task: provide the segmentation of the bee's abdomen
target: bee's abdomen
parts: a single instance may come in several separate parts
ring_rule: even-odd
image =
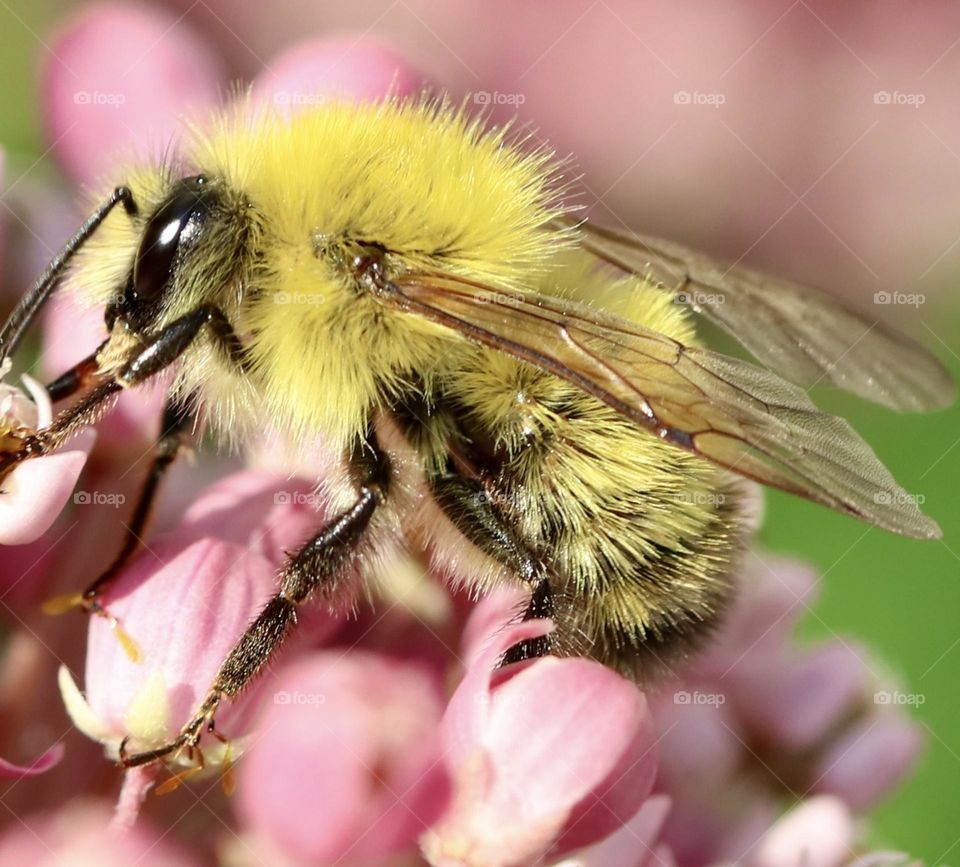
[[[640,429],[588,395],[541,372],[531,372],[519,388],[511,384],[520,400],[508,401],[511,386],[500,381],[504,394],[499,406],[478,407],[479,390],[469,393],[473,404],[459,404],[450,414],[462,421],[462,441],[475,451],[472,459],[490,490],[491,498],[550,576],[555,598],[555,651],[566,654],[591,656],[633,675],[666,669],[702,641],[723,612],[732,593],[732,574],[744,533],[742,486],[722,470]]]

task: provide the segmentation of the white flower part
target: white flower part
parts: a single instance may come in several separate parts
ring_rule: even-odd
[[[169,710],[168,691],[162,672],[156,669],[150,675],[129,704],[123,720],[124,728],[134,741],[148,749],[161,746],[168,740],[171,729]]]
[[[53,418],[52,404],[47,389],[28,374],[23,374],[21,380],[33,399],[36,410],[36,416],[33,427],[37,429],[47,428],[51,423]]]
[[[100,718],[86,700],[66,666],[61,666],[58,673],[58,684],[66,710],[76,728],[88,737],[104,745],[106,755],[115,761],[119,756],[119,747],[124,737],[129,736],[139,748],[149,749],[163,745],[171,738],[168,693],[162,673],[156,670],[150,675],[131,702],[124,717],[124,734],[118,734],[113,726]],[[225,744],[218,741],[203,744],[203,754],[206,765],[212,769],[236,760],[244,751],[250,738],[241,738]],[[191,766],[196,763],[188,756],[182,754],[175,757],[180,765]]]
[[[52,404],[47,390],[36,380],[28,374],[23,374],[21,379],[29,397],[21,389],[2,382],[11,370],[12,362],[8,357],[0,360],[0,417],[13,429],[22,428],[36,430],[49,426],[53,417]]]
[[[58,674],[58,684],[65,708],[76,728],[93,740],[104,743],[114,740],[119,744],[119,738],[115,738],[107,724],[98,717],[88,703],[78,687],[69,670],[65,665],[61,665]]]

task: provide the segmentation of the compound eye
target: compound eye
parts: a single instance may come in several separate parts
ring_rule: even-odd
[[[137,300],[152,301],[160,297],[170,280],[181,244],[191,239],[199,229],[206,209],[203,194],[204,177],[186,179],[149,220],[141,239],[134,266],[133,287]]]

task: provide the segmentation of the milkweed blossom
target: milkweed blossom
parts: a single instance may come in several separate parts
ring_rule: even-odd
[[[7,478],[0,499],[0,597],[5,635],[0,658],[0,724],[4,754],[27,759],[23,766],[0,760],[0,775],[13,785],[2,798],[15,818],[0,824],[0,863],[130,865],[433,865],[437,867],[696,867],[846,867],[904,863],[899,853],[871,853],[863,846],[862,816],[909,773],[923,741],[902,708],[872,700],[888,684],[875,681],[868,651],[842,639],[801,648],[792,629],[819,581],[811,570],[752,547],[742,563],[739,598],[705,649],[656,685],[642,688],[593,660],[549,656],[500,667],[504,652],[519,641],[549,633],[550,620],[518,621],[523,595],[503,589],[480,601],[465,598],[400,555],[387,563],[376,603],[344,612],[305,607],[297,637],[247,691],[222,705],[201,743],[204,768],[190,752],[122,777],[112,764],[122,749],[151,749],[173,738],[204,696],[227,652],[276,588],[279,564],[328,514],[317,472],[266,460],[268,449],[175,468],[141,547],[102,601],[108,617],[91,616],[83,648],[81,622],[40,616],[42,598],[83,589],[118,552],[160,412],[160,397],[124,398],[99,426],[48,457],[26,463]],[[215,45],[163,9],[102,4],[85,9],[61,28],[44,73],[44,115],[59,161],[72,179],[86,181],[108,170],[117,153],[140,144],[140,133],[168,136],[180,115],[212,106],[226,83]],[[286,111],[333,94],[361,99],[419,91],[426,79],[396,51],[379,42],[339,38],[308,40],[270,62],[252,92]],[[96,346],[99,321],[60,300],[45,320],[39,364],[52,376]],[[0,381],[0,443],[48,423],[52,409],[42,387]],[[37,257],[37,250],[6,250],[6,257]],[[73,725],[65,729],[59,695]]]

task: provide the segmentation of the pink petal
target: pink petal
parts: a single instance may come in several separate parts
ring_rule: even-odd
[[[469,669],[449,702],[443,721],[444,739],[448,750],[447,755],[450,766],[455,767],[470,759],[483,737],[487,726],[491,697],[491,682],[495,676],[501,680],[517,673],[530,663],[519,664],[506,671],[498,672],[496,666],[503,653],[518,642],[543,635],[552,629],[550,621],[536,620],[523,622],[515,620],[515,608],[504,619],[504,604],[513,598],[513,594],[493,594],[488,606],[484,601],[477,606],[478,616],[484,620],[494,611],[500,612],[500,619],[490,616],[488,627],[498,630],[492,633],[488,632],[483,641],[477,640],[470,659],[468,655]]]
[[[151,147],[160,154],[180,127],[179,117],[201,113],[215,103],[221,78],[219,64],[204,41],[188,23],[161,9],[102,2],[82,9],[52,43],[43,72],[42,96],[51,146],[69,173],[76,179],[86,182],[114,169],[118,152]]]
[[[922,750],[924,739],[920,728],[907,717],[884,713],[870,716],[859,724],[849,729],[819,760],[813,774],[817,791],[837,795],[858,811],[869,809],[896,787],[914,766]]]
[[[387,95],[406,96],[418,92],[424,85],[423,76],[404,58],[388,45],[366,37],[357,39],[320,37],[306,41],[280,54],[257,79],[254,86],[254,98],[268,102],[280,111],[291,112],[332,99],[347,99],[359,101],[377,100]]]
[[[494,660],[514,643],[520,640],[513,631],[529,599],[529,592],[517,587],[500,587],[484,596],[473,605],[461,635],[462,657],[467,668],[473,668],[480,653]],[[542,635],[550,628],[545,625],[535,634]],[[522,628],[523,637],[535,637]],[[496,647],[492,646],[491,642],[496,642]]]
[[[866,698],[869,670],[863,661],[864,651],[848,643],[833,642],[782,660],[773,655],[764,662],[757,658],[757,665],[745,664],[731,675],[731,694],[740,713],[755,732],[767,741],[789,749],[801,749],[811,746]]]
[[[331,864],[342,860],[380,860],[409,847],[445,807],[448,788],[438,750],[437,728],[442,708],[437,682],[420,667],[366,652],[353,651],[348,654],[329,651],[309,655],[292,666],[272,685],[273,703],[267,707],[259,730],[263,733],[240,768],[237,807],[251,828],[288,857],[307,863]]]
[[[64,756],[64,746],[59,743],[52,747],[28,765],[18,765],[0,758],[0,777],[11,779],[21,779],[45,773],[58,764]]]
[[[106,804],[77,797],[67,807],[45,813],[20,815],[16,822],[8,823],[0,834],[0,865],[69,865],[73,867],[151,867],[199,867],[199,862],[193,853],[177,845],[168,831],[164,832],[143,821],[128,832],[116,833],[109,830],[110,810]]]
[[[592,660],[545,658],[529,666],[495,690],[484,744],[494,765],[494,780],[487,797],[488,809],[501,821],[538,823],[554,816],[565,816],[564,831],[552,851],[555,856],[602,839],[626,822],[637,811],[652,788],[657,762],[654,727],[643,695],[634,684]]]
[[[659,794],[648,799],[630,821],[605,839],[564,862],[563,867],[649,867],[668,867],[674,863],[667,852],[658,852],[656,847],[660,831],[670,807],[670,799]]]
[[[657,787],[673,794],[697,797],[720,790],[736,773],[742,761],[743,746],[736,733],[738,723],[729,713],[722,694],[697,690],[687,683],[683,689],[666,688],[655,703],[654,710],[658,731],[663,733],[660,745],[660,763]],[[699,701],[700,696],[716,699],[712,701]]]
[[[77,435],[59,452],[27,461],[15,468],[2,484],[0,491],[0,545],[22,545],[35,541],[50,528],[68,502],[96,438],[96,434],[91,428]]]
[[[296,549],[316,532],[328,517],[325,501],[313,492],[314,483],[300,478],[283,478],[268,472],[249,470],[231,474],[208,488],[188,509],[176,531],[185,538],[212,537],[247,546],[260,553],[276,566],[281,565],[287,551]]]
[[[738,593],[731,609],[723,619],[720,631],[696,662],[695,669],[702,676],[723,680],[754,659],[764,660],[784,642],[797,621],[814,601],[819,580],[818,574],[807,565],[786,558],[774,557],[763,551],[751,548],[746,555],[742,573],[738,578]]]
[[[852,846],[854,834],[853,822],[848,808],[837,798],[821,796],[809,799],[778,821],[759,843],[749,861],[751,867],[838,867],[853,856]]]
[[[125,733],[123,720],[134,700],[154,674],[161,677],[166,689],[171,733],[176,733],[205,695],[219,667],[264,602],[277,591],[273,567],[260,555],[236,544],[206,538],[187,545],[173,536],[154,540],[110,590],[103,603],[137,645],[143,659],[135,663],[125,653],[108,622],[99,617],[91,617],[86,669],[86,697],[93,710],[117,735]],[[243,734],[230,724],[234,706],[227,702],[217,717],[221,730],[231,737]]]

